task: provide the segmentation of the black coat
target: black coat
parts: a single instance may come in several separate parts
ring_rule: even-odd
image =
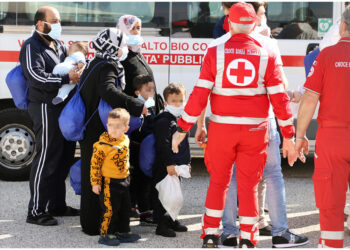
[[[132,96],[136,97],[134,88],[133,87],[133,81],[136,76],[143,74],[149,75],[154,79],[153,71],[152,70],[148,64],[146,60],[140,52],[137,53],[130,50],[129,49],[128,56],[125,60],[121,62],[124,68],[125,72],[125,79],[126,85],[124,91],[124,92],[130,96]],[[163,108],[163,101],[159,95],[157,95],[157,91],[155,86],[155,96],[156,110],[156,114],[158,114]],[[155,85],[156,87],[156,82]]]
[[[101,98],[109,104],[113,108],[119,107],[124,108],[132,115],[138,117],[141,115],[144,104],[136,98],[131,97],[127,95],[120,90],[116,88],[115,84],[118,73],[117,72],[117,66],[114,62],[110,61],[100,65],[90,74],[81,91],[81,96],[86,106],[86,114],[85,119],[87,120],[97,108]],[[81,187],[82,191],[81,200],[81,225],[84,232],[91,235],[99,234],[101,210],[98,196],[93,193],[91,189],[90,178],[90,163],[92,155],[93,143],[98,142],[99,137],[105,130],[97,111],[86,128],[84,140],[80,141],[81,151]],[[82,82],[94,65],[104,59],[94,58],[86,67],[82,76]]]
[[[25,41],[21,48],[19,59],[22,69],[28,85],[28,98],[30,102],[37,103],[44,103],[53,106],[52,99],[57,95],[58,91],[62,84],[69,84],[69,78],[68,74],[62,76],[51,73],[56,65],[64,61],[67,53],[66,47],[58,40],[53,40],[57,50],[57,54],[45,41],[37,32],[34,32],[32,36]],[[58,106],[62,108],[62,104]]]
[[[163,112],[155,118],[154,132],[156,143],[155,147],[156,149],[156,156],[155,163],[153,167],[153,178],[155,183],[157,183],[163,179],[167,175],[167,171],[166,167],[170,165],[177,165],[190,164],[191,160],[190,150],[188,138],[188,133],[183,141],[179,144],[179,151],[177,154],[173,153],[172,148],[172,138],[173,134],[177,131],[177,120],[175,116],[168,112]]]

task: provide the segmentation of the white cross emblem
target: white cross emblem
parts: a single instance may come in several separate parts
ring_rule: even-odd
[[[248,60],[244,59],[240,58],[242,59],[236,59],[229,63],[229,64],[227,68],[226,75],[228,79],[233,85],[242,86],[246,86],[252,83],[255,78],[255,68],[252,63]]]

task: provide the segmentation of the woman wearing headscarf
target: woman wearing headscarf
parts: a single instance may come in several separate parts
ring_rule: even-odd
[[[131,15],[125,15],[120,17],[117,24],[117,28],[123,31],[128,37],[127,44],[129,49],[128,56],[122,63],[125,70],[125,74],[126,86],[124,92],[129,95],[136,97],[134,88],[133,87],[134,79],[140,75],[147,75],[151,76],[154,82],[154,78],[152,70],[141,53],[141,45],[145,42],[141,36],[141,21],[138,17]],[[139,165],[139,142],[134,140],[132,134],[130,145],[130,163],[132,167],[131,172],[131,182],[130,189],[133,208],[133,214],[135,214],[137,204],[140,215],[140,221],[141,225],[155,225],[151,211],[152,207],[150,202],[152,199],[151,195],[152,191],[152,180],[141,171]],[[162,98],[158,95],[155,86],[155,93],[154,98],[156,115],[163,109],[163,103]],[[139,99],[143,99],[139,94]]]
[[[83,232],[90,235],[95,235],[99,234],[100,217],[102,211],[99,202],[99,197],[92,192],[90,181],[90,163],[92,155],[93,145],[98,140],[100,135],[105,131],[105,129],[100,119],[98,112],[95,112],[98,107],[101,98],[113,108],[124,108],[132,115],[138,117],[142,114],[147,114],[147,110],[142,102],[136,98],[127,95],[121,91],[125,85],[124,76],[124,71],[120,61],[123,56],[123,49],[126,45],[126,37],[121,30],[114,28],[108,28],[99,32],[93,41],[93,47],[96,52],[95,58],[88,63],[81,78],[81,82],[86,81],[80,93],[83,100],[86,106],[86,121],[92,117],[85,130],[85,136],[83,140],[79,141],[81,149],[81,208],[80,219]],[[100,64],[92,70],[99,62]],[[118,81],[118,86],[115,85]]]

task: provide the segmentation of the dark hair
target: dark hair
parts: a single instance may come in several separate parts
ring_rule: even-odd
[[[145,74],[141,74],[143,75],[138,75],[134,78],[133,82],[133,86],[134,90],[139,90],[143,87],[142,86],[150,82],[154,82],[153,78],[152,77],[152,76]]]
[[[230,9],[233,4],[238,3],[236,2],[222,2],[222,6],[228,9]]]
[[[259,8],[262,6],[266,9],[267,7],[267,2],[259,1],[261,2],[246,2],[252,5],[256,13],[257,13]]]
[[[164,90],[163,92],[164,100],[167,101],[168,96],[172,94],[182,94],[180,93],[186,94],[186,92],[185,88],[182,84],[176,83],[170,83]]]
[[[125,126],[128,126],[129,124],[130,119],[130,115],[126,109],[121,108],[118,108],[111,110],[108,115],[107,120],[110,119],[119,119],[123,122]]]
[[[349,4],[350,6],[350,2],[345,2],[345,6],[346,8]]]
[[[82,51],[85,56],[88,54],[88,44],[85,42],[79,41],[75,41],[77,42],[74,42],[70,45],[72,46],[76,46],[78,47],[80,51]]]
[[[38,21],[44,21],[46,18],[46,9],[42,8],[39,8],[36,13],[34,17],[34,25],[36,25]]]

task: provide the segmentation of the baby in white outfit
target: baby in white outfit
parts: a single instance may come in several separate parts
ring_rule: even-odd
[[[77,66],[79,63],[86,64],[86,56],[88,52],[88,47],[86,43],[82,42],[75,42],[70,45],[68,52],[68,55],[62,63],[56,65],[53,70],[53,74],[64,75],[68,74],[70,70]],[[71,83],[69,84],[63,84],[59,90],[57,95],[52,101],[53,104],[56,105],[64,101],[68,96],[70,92],[76,85]]]

